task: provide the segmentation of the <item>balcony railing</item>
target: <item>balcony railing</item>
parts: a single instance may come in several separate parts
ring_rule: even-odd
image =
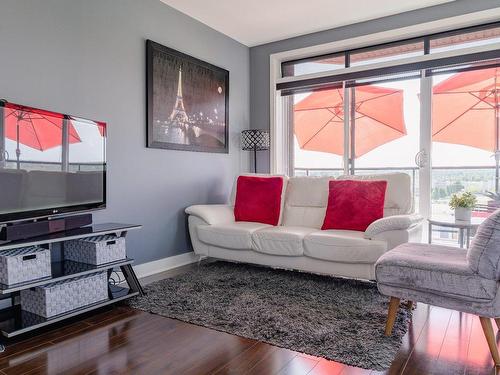
[[[495,166],[438,166],[432,168],[432,200],[433,208],[442,207],[447,207],[451,194],[464,190],[469,190],[477,193],[480,201],[475,211],[491,211],[492,207],[488,204],[487,199],[482,193],[494,191],[495,181]],[[413,196],[416,202],[419,197],[419,178],[418,167],[389,167],[367,168],[355,168],[355,174],[374,174],[396,172],[403,172],[409,174],[411,178],[412,190]],[[344,173],[343,168],[295,168],[294,172],[296,176],[338,176]]]
[[[412,196],[416,197],[417,192],[416,188],[417,188],[416,178],[417,178],[418,167],[381,167],[379,168],[355,168],[356,174],[366,174],[375,173],[375,174],[387,172],[402,172],[407,173],[411,176],[412,184]],[[339,176],[344,174],[344,168],[295,168],[295,176]]]
[[[62,166],[61,162],[42,161],[24,160],[19,161],[19,169],[30,170],[60,171],[61,171]],[[106,168],[106,164],[97,162],[84,162],[74,163],[70,162],[68,166],[69,166],[69,171],[75,172],[76,171],[89,171],[102,170]],[[17,160],[7,159],[5,162],[5,168],[12,169],[17,169]]]

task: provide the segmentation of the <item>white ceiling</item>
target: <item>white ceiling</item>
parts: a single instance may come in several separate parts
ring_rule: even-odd
[[[172,7],[186,14],[248,46],[253,46],[270,42],[368,20],[448,2],[454,0],[160,0]]]

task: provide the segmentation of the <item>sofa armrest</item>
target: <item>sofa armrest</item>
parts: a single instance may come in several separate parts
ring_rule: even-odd
[[[232,206],[229,205],[215,204],[213,205],[194,205],[186,208],[185,210],[186,214],[196,216],[203,220],[207,223],[211,225],[221,223],[235,222],[234,214],[234,210]]]
[[[364,234],[365,238],[371,239],[383,232],[398,230],[407,230],[418,225],[422,223],[423,219],[422,215],[414,214],[407,215],[395,215],[382,218],[375,221],[369,225]]]

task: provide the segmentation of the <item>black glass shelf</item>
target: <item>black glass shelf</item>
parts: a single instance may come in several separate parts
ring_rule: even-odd
[[[40,279],[11,285],[0,284],[0,294],[6,294],[50,283],[97,272],[133,263],[133,259],[127,258],[119,261],[98,265],[94,265],[70,261],[53,262],[51,265],[52,271],[52,276],[47,278]]]
[[[83,263],[66,260],[51,263],[51,277],[10,285],[0,284],[0,295],[10,296],[13,306],[0,309],[0,334],[8,338],[16,336],[96,309],[143,293],[142,288],[132,267],[133,259],[127,258],[122,260],[97,266]],[[109,288],[110,292],[107,300],[80,308],[48,319],[22,310],[18,304],[17,295],[22,290],[51,283],[102,271],[109,271],[118,266],[123,273],[127,286],[126,288],[110,284]],[[142,225],[113,223],[104,224],[96,224],[72,230],[60,232],[20,241],[0,242],[0,252],[5,250],[38,245],[63,253],[63,247],[52,247],[52,244],[99,235],[113,234],[124,238],[128,231],[141,228]]]
[[[2,335],[8,338],[16,336],[54,323],[72,317],[85,313],[98,308],[102,307],[130,298],[139,294],[139,292],[134,292],[129,289],[114,285],[110,285],[110,289],[111,297],[107,300],[86,306],[51,318],[47,318],[22,310],[19,305],[0,310],[0,331]]]
[[[95,224],[76,229],[54,233],[47,235],[32,238],[23,240],[7,242],[0,242],[0,251],[9,249],[53,243],[88,237],[96,235],[101,235],[115,233],[121,233],[136,229],[139,229],[143,226],[134,224],[110,223],[105,223],[101,224]]]

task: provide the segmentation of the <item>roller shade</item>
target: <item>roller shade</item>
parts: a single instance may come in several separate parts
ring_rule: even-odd
[[[455,55],[443,57],[436,57],[429,59],[429,55],[413,59],[414,61],[389,66],[358,69],[352,69],[348,68],[337,72],[312,78],[306,78],[281,82],[277,83],[276,89],[281,91],[282,95],[291,95],[297,93],[315,91],[323,89],[330,89],[334,87],[342,86],[342,82],[346,82],[346,86],[352,86],[380,82],[385,80],[398,79],[418,78],[423,70],[431,74],[439,74],[444,72],[446,68],[450,73],[459,69],[481,69],[487,64],[496,64],[500,58],[500,49],[478,52],[467,53],[460,55]],[[481,66],[478,64],[486,64]]]

